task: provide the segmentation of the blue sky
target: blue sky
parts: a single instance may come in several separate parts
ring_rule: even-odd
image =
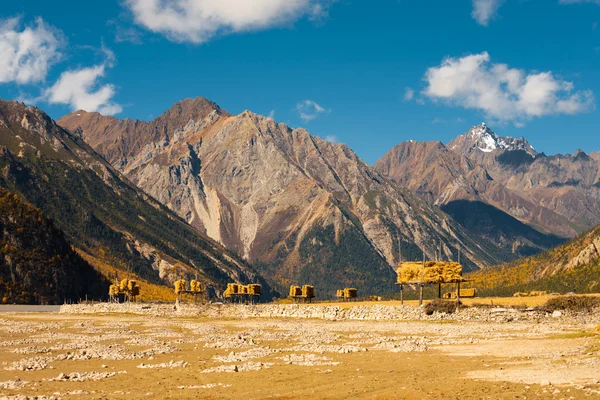
[[[304,127],[314,134],[347,144],[371,164],[398,142],[411,139],[448,141],[484,120],[500,135],[526,136],[538,150],[548,153],[571,153],[578,148],[599,152],[600,117],[597,107],[600,90],[600,1],[548,0],[377,0],[224,0],[218,3],[207,0],[105,0],[101,2],[14,0],[3,4],[0,15],[0,97],[35,103],[56,119],[81,105],[122,118],[153,119],[181,98],[205,96],[233,114],[248,109],[296,127]],[[176,5],[177,13],[153,8],[161,4]]]

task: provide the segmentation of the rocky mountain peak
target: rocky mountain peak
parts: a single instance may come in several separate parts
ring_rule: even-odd
[[[490,153],[507,150],[511,151],[520,150],[524,151],[533,157],[537,156],[537,153],[531,144],[524,138],[515,138],[507,136],[499,136],[484,122],[479,125],[474,126],[466,133],[459,136],[448,144],[448,148],[453,151],[457,152],[462,155],[468,155],[474,152]]]

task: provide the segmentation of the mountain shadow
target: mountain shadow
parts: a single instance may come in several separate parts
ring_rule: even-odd
[[[480,201],[457,200],[441,206],[442,210],[450,215],[458,222],[473,234],[486,239],[499,246],[511,251],[514,258],[530,256],[544,251],[564,243],[565,239],[558,236],[542,233],[495,207]]]

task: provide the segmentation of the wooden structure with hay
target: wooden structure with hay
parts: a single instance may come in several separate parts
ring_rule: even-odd
[[[193,296],[193,301],[197,302],[199,296],[201,296],[204,292],[203,287],[201,282],[197,280],[191,280],[189,286],[186,280],[181,279],[174,282],[174,290],[177,297],[177,302],[179,302],[183,299],[185,295],[189,295]]]
[[[401,262],[397,271],[397,281],[396,285],[400,286],[402,296],[403,287],[406,285],[413,287],[418,286],[420,290],[419,301],[420,306],[423,302],[423,286],[438,284],[438,297],[442,298],[442,284],[457,284],[456,295],[457,302],[459,302],[461,293],[460,284],[467,281],[462,277],[463,266],[457,262],[429,261],[423,261],[421,262]]]
[[[127,301],[132,301],[139,300],[139,296],[141,295],[141,288],[137,280],[134,280],[125,278],[120,281],[116,280],[115,279],[115,283],[109,286],[109,301],[112,302],[121,303]]]
[[[293,299],[296,302],[300,302],[311,303],[313,298],[315,297],[315,290],[314,286],[310,285],[303,285],[302,287],[293,285],[290,286],[289,297]]]
[[[336,291],[336,297],[344,301],[350,301],[354,300],[358,297],[358,293],[357,289],[353,288],[345,288]]]
[[[251,284],[245,285],[237,283],[229,283],[226,289],[223,294],[226,300],[233,302],[244,303],[248,303],[253,304],[258,303],[262,294],[262,286],[259,284]]]

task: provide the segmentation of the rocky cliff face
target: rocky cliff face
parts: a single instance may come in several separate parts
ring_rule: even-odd
[[[416,191],[438,205],[473,232],[479,233],[503,247],[511,247],[516,255],[525,255],[542,250],[557,244],[560,237],[569,238],[600,223],[600,203],[599,164],[596,156],[589,156],[580,151],[572,155],[558,155],[548,157],[542,153],[538,154],[526,140],[498,136],[486,126],[479,125],[447,144],[406,142],[395,147],[377,162],[375,168],[380,172]],[[479,215],[480,222],[473,220],[472,215]],[[487,232],[491,226],[497,234]],[[472,222],[466,221],[470,214]],[[513,226],[507,232],[506,226]]]
[[[169,284],[178,277],[197,278],[219,291],[229,281],[261,281],[249,265],[194,228],[131,183],[76,135],[67,132],[36,107],[27,107],[20,103],[0,100],[0,185],[18,194],[50,216],[72,244],[79,250],[118,268],[132,271],[151,282]],[[135,148],[138,138],[131,142],[118,142],[114,145],[121,150]],[[155,135],[159,128],[149,134]]]
[[[440,251],[447,258],[456,258],[459,246],[469,268],[494,264],[505,257],[486,242],[475,240],[460,226],[442,212],[380,174],[361,160],[346,145],[329,143],[301,129],[294,129],[268,118],[246,111],[234,117],[204,99],[189,99],[174,105],[176,109],[187,110],[188,115],[165,125],[164,140],[149,140],[136,151],[131,151],[132,131],[118,129],[124,122],[96,114],[79,112],[62,118],[59,123],[92,143],[134,183],[176,212],[192,225],[260,267],[270,279],[281,287],[291,283],[313,282],[328,291],[347,285],[356,285],[367,291],[392,289],[395,275],[389,265],[398,262],[401,247],[405,258],[422,259],[422,249],[430,259]],[[150,123],[135,121],[136,135],[149,138],[158,121],[167,121],[174,108]],[[210,113],[190,113],[199,105],[209,105]],[[100,132],[112,132],[107,138]]]

